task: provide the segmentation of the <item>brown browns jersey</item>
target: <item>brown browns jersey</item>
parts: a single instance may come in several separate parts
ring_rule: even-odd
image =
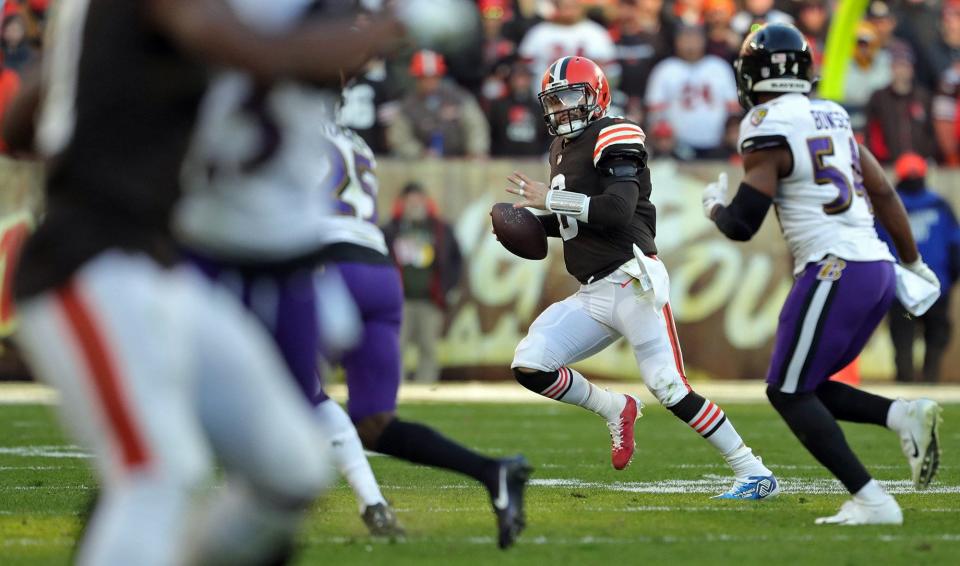
[[[656,254],[655,238],[656,212],[654,205],[650,202],[651,184],[649,169],[644,165],[639,171],[637,181],[640,194],[630,222],[624,227],[609,227],[578,221],[573,217],[556,215],[559,222],[559,235],[563,240],[565,262],[568,272],[584,284],[606,276],[634,257],[632,248],[634,243],[646,254]],[[642,130],[634,123],[623,118],[605,117],[592,123],[578,136],[570,141],[558,136],[550,146],[550,185],[552,189],[578,192],[591,197],[603,194],[609,178],[603,175],[600,168],[608,157],[625,148],[638,150],[645,156]]]
[[[171,260],[174,248],[169,226],[171,210],[179,195],[178,173],[190,138],[198,106],[206,86],[206,71],[186,57],[155,29],[147,14],[149,0],[91,0],[85,11],[60,7],[51,25],[57,26],[46,57],[54,59],[45,87],[49,93],[43,105],[38,130],[38,145],[48,158],[45,219],[23,251],[16,282],[16,294],[22,298],[62,285],[82,264],[106,249],[117,248],[146,252],[159,260]],[[67,128],[45,139],[45,120],[67,117]],[[69,64],[72,56],[77,56],[76,64]]]

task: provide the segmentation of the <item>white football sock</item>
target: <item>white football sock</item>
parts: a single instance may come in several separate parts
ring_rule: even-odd
[[[363,449],[362,443],[350,418],[340,405],[331,398],[317,405],[314,410],[316,420],[325,438],[330,440],[330,454],[334,464],[350,485],[356,495],[361,512],[365,507],[385,502],[375,477]]]
[[[909,404],[910,403],[902,399],[895,399],[892,403],[888,412],[886,420],[886,427],[894,431],[899,432],[903,428],[908,412]]]
[[[736,478],[741,479],[745,479],[751,476],[768,476],[773,474],[752,452],[751,448],[741,443],[740,446],[728,454],[724,454],[724,458],[733,471]]]
[[[618,418],[624,407],[626,400],[625,395],[603,389],[593,384],[577,371],[567,367],[561,367],[558,371],[558,376],[554,384],[542,393],[542,395],[570,404],[576,405],[589,410],[603,417],[608,421],[612,421]]]
[[[891,497],[875,479],[871,479],[867,484],[854,494],[854,500],[867,505],[876,505],[883,504],[887,499]]]

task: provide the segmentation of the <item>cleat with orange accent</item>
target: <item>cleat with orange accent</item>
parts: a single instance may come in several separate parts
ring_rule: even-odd
[[[630,395],[623,395],[626,399],[625,405],[616,421],[608,421],[607,425],[611,436],[611,459],[613,467],[618,470],[626,468],[631,461],[636,447],[634,437],[634,431],[635,421],[641,416],[642,402],[638,399]]]

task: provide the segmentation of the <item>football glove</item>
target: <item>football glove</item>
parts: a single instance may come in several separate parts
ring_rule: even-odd
[[[703,192],[702,199],[704,214],[708,220],[713,220],[712,216],[712,212],[717,205],[725,205],[727,201],[728,185],[727,173],[723,172],[719,174],[717,181],[707,185]]]
[[[923,260],[922,256],[918,256],[917,260],[911,263],[900,263],[903,267],[939,288],[940,288],[940,283],[936,275]]]

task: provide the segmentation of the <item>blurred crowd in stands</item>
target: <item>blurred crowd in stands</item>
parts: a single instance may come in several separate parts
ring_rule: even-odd
[[[736,160],[737,129],[742,113],[737,101],[732,64],[742,39],[755,23],[792,21],[809,38],[818,66],[822,60],[826,35],[839,0],[477,0],[482,22],[482,40],[465,52],[447,58],[431,53],[410,53],[396,61],[378,62],[348,92],[344,119],[362,132],[378,153],[413,158],[428,155],[463,157],[543,155],[548,143],[536,97],[543,72],[551,61],[562,55],[584,55],[602,64],[613,86],[613,111],[643,124],[652,154],[684,160],[709,158]],[[858,135],[888,165],[908,151],[945,165],[960,167],[960,0],[874,0],[849,41],[856,43],[847,74],[843,103],[848,108]]]
[[[543,156],[549,142],[536,96],[543,72],[550,62],[563,55],[584,55],[602,64],[613,87],[612,111],[644,125],[650,151],[659,157],[736,160],[737,127],[742,113],[737,101],[732,64],[742,39],[756,23],[794,22],[808,38],[819,66],[832,15],[842,0],[476,0],[482,27],[472,45],[452,56],[410,50],[391,60],[375,62],[345,90],[344,122],[360,131],[378,154],[412,159],[430,156],[481,158]],[[944,165],[960,167],[960,0],[873,0],[849,41],[855,43],[842,102],[849,109],[858,136],[888,165],[907,151]],[[18,87],[18,75],[38,57],[49,0],[5,0],[0,38],[0,115]]]

